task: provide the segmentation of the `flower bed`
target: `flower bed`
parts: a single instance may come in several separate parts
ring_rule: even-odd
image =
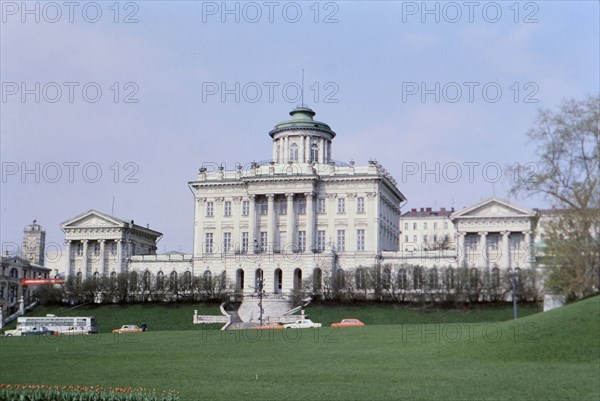
[[[63,386],[7,384],[0,384],[0,401],[179,401],[179,394],[173,390],[163,391],[160,395],[154,390],[148,390],[144,388],[118,387],[104,388],[100,386]]]

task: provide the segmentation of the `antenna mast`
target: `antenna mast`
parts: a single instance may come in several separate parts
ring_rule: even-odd
[[[302,77],[301,94],[301,107],[305,107],[304,102],[304,69],[302,69]]]

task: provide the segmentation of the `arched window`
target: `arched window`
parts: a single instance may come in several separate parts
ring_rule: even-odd
[[[322,270],[319,268],[315,268],[313,271],[313,291],[318,291],[322,289]]]
[[[143,279],[145,288],[149,288],[151,285],[151,278],[152,278],[151,274],[147,269],[144,273]]]
[[[10,270],[9,277],[14,278],[18,278],[18,270],[15,268],[13,268]]]
[[[359,289],[366,289],[366,272],[364,268],[358,268],[355,273],[356,287]]]
[[[398,272],[398,287],[403,290],[405,290],[407,287],[407,274],[405,269],[400,269]]]
[[[293,275],[293,286],[294,290],[300,290],[302,286],[302,270],[298,268],[294,270]]]
[[[382,287],[384,290],[388,290],[390,288],[391,284],[391,272],[390,268],[387,267],[383,269],[381,277],[381,281]]]
[[[178,277],[178,275],[176,271],[172,271],[174,272],[171,272],[170,277],[171,285],[172,285],[176,284]]]
[[[244,270],[242,269],[238,269],[236,272],[236,289],[241,290],[245,289],[244,288]]]
[[[310,149],[310,161],[318,162],[318,146],[316,143],[312,143]]]
[[[223,271],[221,274],[221,289],[226,289],[227,287],[227,278],[226,271]]]
[[[277,268],[274,273],[274,292],[277,293],[281,293],[282,287],[283,278],[282,275],[282,270],[279,268]]]
[[[164,273],[161,271],[160,270],[157,274],[156,279],[157,288],[162,289],[164,285]]]
[[[206,282],[207,281],[211,281],[212,279],[212,274],[210,270],[206,270],[203,275]]]
[[[289,161],[292,161],[297,162],[298,160],[298,146],[296,143],[292,143],[290,146],[289,151]]]
[[[499,288],[500,284],[500,272],[499,268],[495,267],[492,269],[491,280],[491,284],[492,288]]]
[[[423,285],[423,273],[421,268],[420,267],[416,267],[413,271],[413,283],[414,289],[422,289]]]
[[[437,289],[438,287],[438,273],[436,268],[435,267],[429,270],[429,285],[431,289]]]
[[[343,269],[339,269],[336,274],[337,278],[336,276],[337,289],[341,289],[345,288],[345,273]]]
[[[259,268],[255,270],[255,278],[254,291],[257,292],[262,288],[264,289],[264,281],[263,270]]]
[[[186,271],[184,274],[183,282],[186,288],[188,288],[191,286],[192,282],[192,276],[190,271]]]
[[[476,268],[472,268],[469,273],[469,279],[470,287],[473,288],[478,288],[479,286],[479,272]]]
[[[454,289],[455,285],[455,278],[454,269],[453,269],[449,267],[446,271],[446,285],[447,289]]]
[[[78,272],[76,278],[77,276],[77,280],[80,284],[82,281],[82,272]]]

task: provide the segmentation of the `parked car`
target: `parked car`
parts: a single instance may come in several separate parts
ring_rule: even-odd
[[[331,327],[357,327],[364,326],[364,323],[357,319],[352,318],[350,319],[344,319],[340,322],[331,324]]]
[[[69,328],[65,330],[60,333],[62,335],[74,335],[89,334],[85,327],[78,327],[72,326],[74,327],[69,327]]]
[[[139,327],[136,325],[124,325],[119,329],[115,329],[111,332],[116,333],[141,333],[143,330]]]
[[[5,333],[6,336],[20,336],[43,335],[55,335],[54,331],[50,330],[46,327],[34,327],[30,330],[23,331],[22,329],[7,330]]]
[[[258,330],[275,329],[283,329],[284,327],[284,326],[280,324],[275,322],[276,323],[265,323],[261,326],[256,326],[257,331]]]
[[[297,320],[293,323],[285,324],[283,327],[287,329],[290,328],[317,328],[322,327],[322,323],[314,323],[312,320],[308,319],[300,319],[298,320]]]

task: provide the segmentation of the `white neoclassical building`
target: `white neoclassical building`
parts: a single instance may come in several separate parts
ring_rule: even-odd
[[[278,124],[269,133],[272,139],[272,161],[265,163],[254,163],[247,171],[240,166],[234,171],[221,170],[212,173],[200,168],[197,178],[189,183],[195,194],[193,264],[196,275],[208,271],[219,274],[223,272],[244,293],[256,292],[258,280],[263,280],[264,290],[273,293],[288,293],[302,285],[302,281],[311,275],[318,282],[323,274],[338,269],[351,269],[361,265],[368,266],[374,264],[374,258],[383,251],[398,251],[400,206],[406,199],[396,186],[394,179],[375,160],[364,166],[335,162],[332,157],[332,143],[336,134],[327,124],[314,120],[315,113],[310,109],[301,107],[290,112],[291,119]]]

